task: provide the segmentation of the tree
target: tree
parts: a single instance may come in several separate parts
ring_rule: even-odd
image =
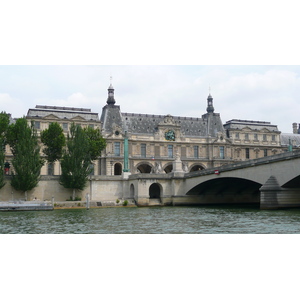
[[[61,127],[57,122],[55,122],[50,124],[48,128],[41,132],[41,141],[45,146],[43,149],[43,153],[45,154],[47,161],[51,164],[55,162],[56,160],[60,160],[62,156],[63,150],[64,145],[65,147],[66,141],[65,136]]]
[[[75,198],[75,194],[76,190],[82,190],[87,186],[88,177],[91,173],[92,169],[91,165],[93,160],[100,156],[101,152],[106,145],[105,141],[101,135],[98,129],[95,130],[91,128],[87,129],[83,129],[79,126],[72,123],[70,130],[70,134],[67,135],[66,147],[62,155],[61,164],[62,173],[60,177],[60,184],[67,188],[73,189],[73,201]]]
[[[19,190],[24,192],[27,201],[27,192],[37,186],[40,179],[40,171],[42,166],[44,162],[40,155],[40,147],[38,143],[37,135],[33,125],[33,121],[29,126],[25,117],[24,117],[17,120],[15,124],[11,124],[8,128],[7,135],[7,141],[10,146],[13,156],[12,163],[14,171],[12,174],[11,186],[12,185],[14,189]]]
[[[99,129],[94,129],[90,127],[86,127],[88,128],[84,128],[84,132],[85,132],[89,141],[89,151],[91,158],[92,161],[96,160],[101,154],[102,150],[106,147],[106,142],[104,138],[102,136]]]
[[[5,184],[4,177],[4,173],[5,155],[6,137],[6,133],[8,128],[9,122],[9,115],[2,111],[0,114],[0,190]]]

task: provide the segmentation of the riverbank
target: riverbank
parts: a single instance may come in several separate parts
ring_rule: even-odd
[[[127,204],[125,206],[124,201],[125,200],[121,200],[117,201],[90,201],[89,204],[89,208],[93,208],[116,207],[136,207],[136,204],[131,200],[127,200]],[[85,201],[63,201],[61,202],[54,202],[54,209],[86,209],[87,207],[87,202]]]

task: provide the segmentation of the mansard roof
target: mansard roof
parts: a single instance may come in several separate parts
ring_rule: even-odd
[[[261,131],[264,129],[270,132],[275,132],[279,133],[277,125],[273,125],[269,122],[261,121],[245,120],[233,119],[231,120],[226,122],[226,124],[224,124],[224,128],[226,129],[233,130],[241,130],[247,128],[251,130]]]
[[[197,118],[195,117],[185,117],[166,115],[141,114],[129,113],[121,113],[122,117],[123,123],[129,132],[139,134],[152,134],[157,131],[159,126],[164,125],[171,127],[176,126],[180,127],[181,133],[186,136],[209,136],[207,135],[215,136],[217,132],[224,131],[220,118],[220,114],[211,114],[213,121],[211,118],[207,118],[207,114]],[[171,118],[172,122],[170,123],[165,123],[165,118],[167,117]],[[216,124],[213,130],[209,130],[208,127],[210,127],[210,123]]]
[[[27,114],[27,118],[46,118],[50,116],[52,116],[59,119],[72,120],[78,118],[83,120],[90,121],[99,122],[99,118],[98,113],[95,113],[91,112],[91,109],[82,108],[68,107],[51,106],[41,105],[35,105],[37,106],[33,109],[29,109]]]
[[[288,146],[290,143],[291,142],[293,146],[300,147],[300,134],[284,133],[282,133],[281,136],[281,145],[284,146]]]

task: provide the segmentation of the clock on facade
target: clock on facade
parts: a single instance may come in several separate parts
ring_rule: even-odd
[[[173,130],[169,130],[165,132],[165,139],[169,141],[175,141],[175,134]]]

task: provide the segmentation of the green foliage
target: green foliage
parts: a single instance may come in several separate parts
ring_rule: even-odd
[[[59,160],[62,156],[63,148],[66,144],[66,140],[64,135],[63,130],[60,125],[56,122],[49,124],[49,128],[41,132],[41,140],[45,147],[42,152],[46,155],[46,158],[49,163],[53,163],[57,160]]]
[[[72,124],[70,130],[70,134],[68,134],[66,144],[66,149],[64,149],[61,161],[61,165],[62,173],[60,177],[60,184],[66,188],[70,188],[74,190],[82,190],[86,187],[88,176],[91,172],[91,157],[89,151],[89,142],[83,129],[79,126]],[[73,191],[73,199],[76,197]]]
[[[6,135],[7,130],[9,123],[9,115],[4,112],[1,112],[0,115],[0,189],[5,185],[4,178],[4,171],[5,155]]]
[[[94,129],[90,127],[88,127],[83,129],[89,141],[89,152],[91,157],[91,161],[93,161],[97,159],[101,154],[102,150],[106,147],[106,142],[104,138],[102,136],[99,129]]]
[[[39,148],[36,132],[33,127],[33,123],[29,126],[25,117],[24,117],[17,120],[15,124],[11,124],[8,128],[7,133],[7,141],[11,148],[13,155],[12,164],[15,172],[12,175],[12,179],[11,184],[16,190],[20,190],[26,193],[27,191],[32,189],[37,186],[40,178],[40,171],[42,166],[44,162],[40,156],[40,146]]]
[[[97,159],[101,154],[101,152],[106,145],[106,141],[101,135],[99,129],[93,129],[89,127],[84,129],[73,123],[70,129],[70,134],[68,134],[66,142],[66,147],[63,151],[63,154],[61,160],[61,165],[62,173],[60,177],[60,184],[66,188],[70,188],[73,189],[73,199],[75,199],[75,190],[82,190],[87,186],[88,177],[91,173],[92,169],[92,161]]]
[[[120,201],[118,198],[116,201],[117,205]]]
[[[123,206],[127,206],[128,205],[128,201],[126,200],[123,202]]]
[[[66,201],[81,201],[81,197],[76,197],[73,199],[71,195],[69,199],[66,199]]]

